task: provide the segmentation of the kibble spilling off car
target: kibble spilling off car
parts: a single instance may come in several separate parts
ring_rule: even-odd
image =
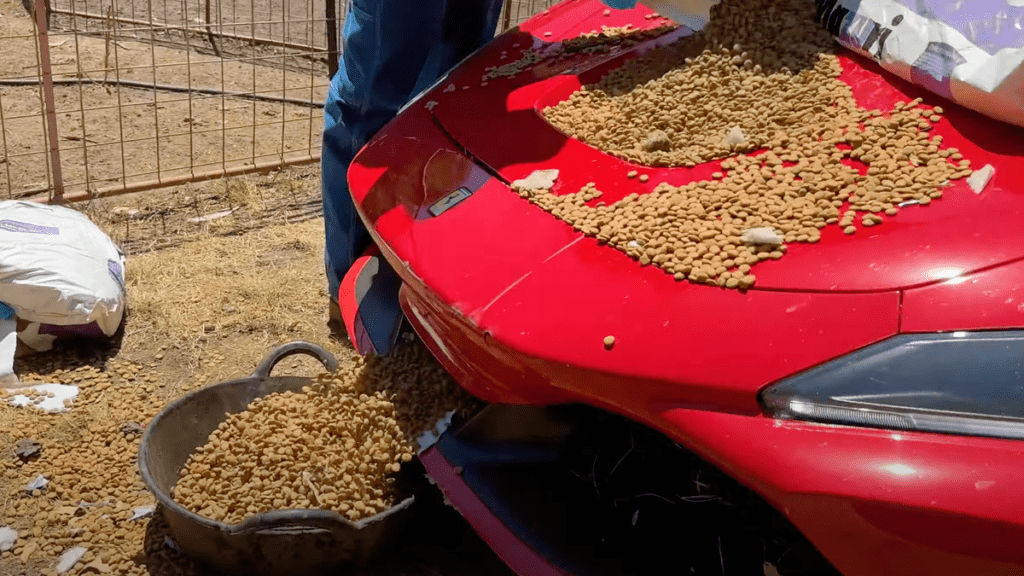
[[[568,0],[498,38],[409,105],[360,152],[349,174],[352,194],[380,250],[403,280],[399,300],[415,331],[462,386],[490,404],[473,418],[452,428],[420,456],[431,475],[462,514],[514,570],[522,574],[672,573],[723,574],[969,575],[1024,574],[1024,130],[966,109],[883,71],[872,61],[837,49],[837,64],[778,60],[776,71],[737,50],[688,55],[709,72],[692,83],[716,101],[692,101],[684,123],[650,126],[617,115],[657,120],[660,103],[630,101],[630,90],[663,90],[659,83],[593,86],[627,62],[693,34],[645,9],[609,11],[596,0]],[[832,72],[849,90],[830,88],[829,98],[853,97],[854,108],[813,106],[780,119],[772,111],[801,107],[782,98],[733,131],[718,86],[735,88],[720,57],[742,73],[739,90],[756,95],[793,75]],[[574,127],[550,111],[572,99],[601,108],[606,131],[580,114]],[[750,16],[763,23],[744,32],[765,39],[792,1]],[[690,143],[733,149],[709,161],[671,152]],[[801,132],[802,123],[834,112],[836,126]],[[966,182],[984,167],[988,182]]]

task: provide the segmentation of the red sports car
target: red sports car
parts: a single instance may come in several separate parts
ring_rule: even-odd
[[[849,236],[838,225],[823,228],[818,243],[792,243],[784,258],[757,263],[757,282],[750,290],[732,290],[679,280],[571,227],[511,189],[511,183],[538,170],[558,169],[553,194],[576,192],[590,182],[617,198],[650,192],[662,181],[678,187],[722,170],[721,160],[688,167],[646,167],[603,152],[555,128],[541,113],[628,59],[692,33],[642,9],[609,12],[598,0],[567,0],[495,40],[410,104],[361,151],[348,174],[353,197],[379,249],[401,278],[400,302],[410,324],[454,379],[488,406],[441,436],[420,458],[448,498],[512,569],[521,574],[843,574],[852,576],[1024,574],[1024,180],[1024,130],[969,111],[886,73],[870,60],[841,52],[842,76],[860,106],[885,109],[920,96],[946,110],[935,132],[977,166],[992,165],[995,174],[979,194],[957,179],[941,199]],[[545,53],[545,48],[607,26],[658,31],[608,49]],[[489,72],[524,59],[528,65],[497,78]]]

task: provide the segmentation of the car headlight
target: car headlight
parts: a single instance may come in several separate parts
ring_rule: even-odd
[[[772,417],[893,429],[1024,439],[1024,331],[999,331],[899,335],[786,379],[766,389],[762,394],[763,407]]]

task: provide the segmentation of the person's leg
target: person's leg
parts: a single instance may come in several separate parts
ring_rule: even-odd
[[[343,30],[342,56],[338,72],[332,80],[326,105],[322,157],[322,172],[326,241],[325,257],[331,298],[336,299],[339,280],[369,242],[367,234],[352,205],[347,186],[346,171],[355,153],[413,96],[493,37],[503,0],[486,0],[451,2],[444,0],[353,0]]]
[[[339,283],[354,261],[367,247],[369,239],[349,196],[345,172],[356,152],[411,98],[431,84],[464,58],[493,38],[503,0],[484,0],[447,4],[447,0],[407,1],[403,5],[419,15],[402,14],[385,0],[378,0],[372,4],[364,0],[350,12],[344,31],[343,59],[332,83],[325,114],[326,121],[323,152],[323,195],[327,243],[325,257],[331,301],[331,329],[341,333],[342,319],[337,303]],[[402,317],[397,298],[399,283],[380,280],[394,276],[385,260],[379,256],[380,277],[358,306],[363,327],[373,339],[378,352],[387,353],[386,336],[395,334]],[[417,38],[402,37],[401,24],[391,25],[384,19],[402,19],[405,25],[415,21]],[[389,79],[388,74],[401,76],[401,80]]]
[[[470,2],[463,0],[447,0],[443,34],[445,51],[438,77],[494,38],[497,25],[503,4],[503,0],[477,0]]]
[[[336,301],[340,279],[369,243],[369,238],[355,210],[348,189],[346,175],[348,167],[354,156],[370,137],[392,118],[413,93],[430,54],[441,41],[444,0],[352,0],[343,30],[342,54],[339,69],[331,83],[325,109],[322,155],[322,190],[325,225],[325,262],[331,301]]]
[[[444,0],[444,19],[437,46],[430,54],[416,87],[410,96],[414,96],[431,85],[451,69],[476,50],[493,39],[503,4],[503,0]]]

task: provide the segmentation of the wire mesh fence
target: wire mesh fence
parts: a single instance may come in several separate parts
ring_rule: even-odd
[[[77,200],[316,161],[319,157],[322,110],[330,75],[336,67],[339,35],[349,0],[50,0],[34,12],[31,0],[0,0],[0,197]],[[499,27],[504,30],[553,4],[553,0],[506,0]]]

